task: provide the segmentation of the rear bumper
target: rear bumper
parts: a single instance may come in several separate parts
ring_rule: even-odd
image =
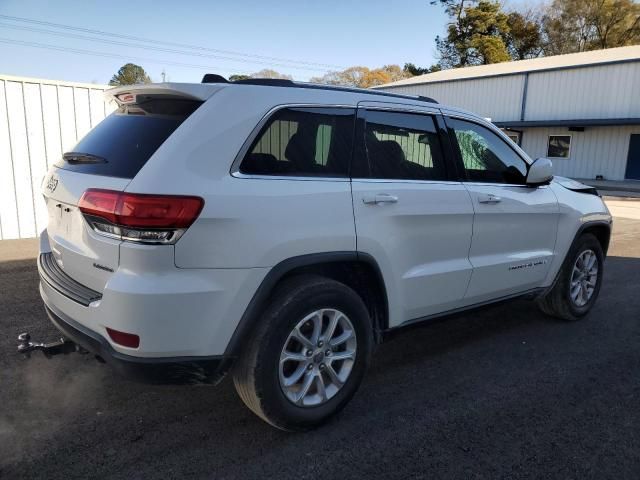
[[[45,282],[52,288],[64,296],[86,307],[94,301],[100,300],[103,296],[99,293],[77,282],[67,275],[59,266],[56,262],[51,252],[39,254],[38,263],[38,268],[41,280]]]
[[[45,305],[46,312],[50,320],[63,336],[99,357],[125,377],[139,382],[161,384],[194,384],[203,383],[216,384],[222,379],[229,369],[232,363],[232,358],[221,356],[197,357],[159,357],[147,358],[130,356],[117,351],[100,335],[90,330],[59,312],[54,312],[50,307]]]
[[[267,272],[268,268],[238,269],[180,269],[175,266],[173,246],[163,246],[127,244],[120,247],[120,263],[117,269],[109,275],[104,286],[96,292],[78,282],[52,261],[46,231],[41,236],[41,255],[38,266],[41,279],[40,292],[45,305],[55,313],[69,319],[108,343],[112,350],[124,355],[142,359],[205,358],[218,358],[226,355],[229,342],[252,296]],[[140,338],[139,348],[130,348],[112,341],[107,332],[107,328],[136,335]]]

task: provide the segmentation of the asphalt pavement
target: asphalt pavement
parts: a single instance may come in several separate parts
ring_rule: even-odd
[[[228,378],[217,387],[148,386],[127,382],[92,358],[75,354],[48,360],[37,354],[27,361],[15,353],[17,333],[29,330],[38,339],[54,339],[57,333],[48,323],[39,298],[35,263],[36,241],[0,241],[0,478],[163,478],[265,479],[428,478],[585,478],[640,479],[640,214],[640,203],[621,203],[611,210],[617,215],[600,297],[590,316],[580,322],[564,323],[545,317],[529,301],[517,300],[399,333],[377,350],[371,370],[353,400],[337,418],[316,431],[303,434],[283,433],[265,424],[243,406]]]

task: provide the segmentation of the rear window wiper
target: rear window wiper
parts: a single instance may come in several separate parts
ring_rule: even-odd
[[[68,152],[63,154],[63,159],[70,164],[90,164],[109,163],[105,158],[95,155],[87,153],[75,152]]]

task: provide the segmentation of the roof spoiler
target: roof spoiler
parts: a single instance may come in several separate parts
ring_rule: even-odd
[[[230,83],[227,79],[222,76],[217,74],[208,73],[203,76],[201,83]]]
[[[123,86],[110,89],[105,91],[105,98],[112,98],[120,105],[130,103],[135,103],[137,95],[168,96],[193,100],[205,101],[219,89],[211,85],[179,83],[164,83],[162,84],[144,84]]]

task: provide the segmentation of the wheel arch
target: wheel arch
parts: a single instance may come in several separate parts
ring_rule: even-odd
[[[611,230],[611,222],[600,220],[593,220],[582,224],[577,230],[564,255],[562,262],[558,268],[554,273],[553,282],[547,287],[545,289],[541,296],[543,296],[550,291],[551,291],[558,281],[568,259],[568,255],[572,248],[580,237],[586,233],[591,233],[596,237],[602,247],[603,253],[606,257],[610,242]]]
[[[345,284],[354,290],[363,299],[372,319],[375,342],[380,342],[382,338],[382,333],[388,326],[389,311],[386,287],[380,268],[374,258],[367,253],[352,251],[339,251],[310,254],[289,258],[274,266],[267,274],[254,294],[243,314],[225,350],[225,356],[237,357],[240,353],[245,340],[252,332],[258,321],[262,310],[270,299],[272,293],[282,281],[293,276],[303,274],[318,274],[335,280]]]
[[[594,221],[583,224],[578,231],[573,241],[573,243],[582,235],[586,233],[590,233],[594,235],[599,242],[606,258],[610,242],[611,232],[611,223],[602,221]]]

